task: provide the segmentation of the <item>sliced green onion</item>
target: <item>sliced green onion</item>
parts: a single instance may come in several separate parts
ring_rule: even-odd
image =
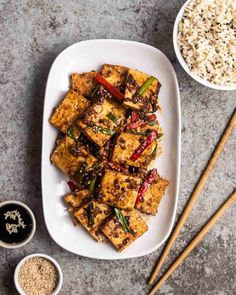
[[[114,208],[115,213],[117,218],[118,218],[118,220],[122,226],[125,232],[127,232],[132,233],[127,222],[125,218],[121,212],[118,208]]]
[[[90,203],[86,209],[87,213],[88,221],[88,226],[91,227],[94,225],[94,218],[93,214],[94,208],[93,203]]]
[[[72,138],[72,139],[76,139],[74,137],[74,130],[72,126],[70,127],[69,128],[67,131],[68,136]]]
[[[162,133],[158,133],[157,138],[158,139],[162,137],[164,135]]]
[[[85,173],[86,167],[87,166],[86,162],[82,162],[77,169],[74,174],[74,178],[80,185],[83,181],[83,178]]]
[[[132,130],[128,130],[125,132],[138,135],[147,136],[151,133],[148,131],[140,131]]]
[[[90,97],[92,98],[96,93],[98,90],[100,86],[101,85],[97,85],[93,91]]]
[[[115,133],[115,131],[107,128],[105,128],[101,126],[95,126],[97,125],[93,126],[93,131],[95,132],[99,132],[106,135],[114,135]]]
[[[142,96],[151,85],[154,81],[155,79],[156,81],[156,78],[151,76],[151,77],[148,78],[143,84],[140,88],[137,93]]]
[[[150,127],[151,126],[157,125],[157,121],[153,120],[152,120],[147,123]]]
[[[95,188],[96,180],[98,178],[93,178],[95,179],[90,180],[89,185],[88,187],[90,192],[93,192]]]
[[[117,125],[119,124],[118,119],[118,118],[111,113],[107,114],[107,117]]]
[[[152,156],[156,155],[157,149],[157,143],[152,153]]]

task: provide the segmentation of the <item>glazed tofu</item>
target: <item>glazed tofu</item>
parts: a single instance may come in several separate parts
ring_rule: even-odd
[[[87,111],[82,119],[77,122],[77,124],[88,138],[100,147],[104,146],[109,140],[124,123],[125,117],[125,109],[121,106],[115,102],[110,102],[103,98],[93,104]]]
[[[74,217],[80,222],[91,235],[94,239],[100,242],[105,240],[105,238],[103,234],[99,230],[101,226],[105,221],[108,216],[112,213],[110,207],[105,204],[103,204],[93,201],[92,201],[87,204],[81,207],[79,210],[74,213]]]
[[[86,97],[90,97],[93,92],[97,86],[98,84],[95,78],[97,72],[87,72],[85,73],[80,74],[78,73],[72,73],[71,78],[71,88],[77,92],[81,95]]]
[[[82,146],[77,146],[78,143],[74,140],[68,136],[66,136],[59,141],[57,146],[53,152],[51,156],[51,160],[54,165],[56,166],[63,172],[69,176],[73,176],[78,167],[83,163],[85,163],[88,168],[93,166],[93,164],[98,160],[93,156]]]
[[[89,190],[85,189],[84,190],[76,191],[72,193],[68,194],[64,197],[65,202],[71,207],[73,208],[77,208],[81,206],[87,200],[88,200],[91,194]]]
[[[139,188],[141,184],[141,178],[128,175],[118,172],[106,170],[102,178],[100,186],[100,190],[99,195],[100,201],[112,206],[123,209],[132,210],[134,207],[138,192]]]
[[[101,74],[107,81],[118,89],[122,92],[124,92],[126,79],[128,68],[123,66],[116,65],[104,64],[101,71]]]
[[[152,215],[156,215],[160,202],[162,199],[165,193],[167,187],[169,183],[169,181],[160,177],[158,177],[149,188],[145,194],[144,194],[143,198],[140,202],[135,205],[135,208],[139,210],[144,213]]]
[[[156,78],[153,82],[142,95],[138,95],[137,93],[140,88],[149,77],[150,79],[150,75],[147,74],[133,69],[129,69],[128,72],[126,81],[125,98],[123,104],[127,107],[138,110],[142,110],[142,111],[147,113],[156,111],[158,108],[158,98],[159,86],[159,82]]]
[[[121,210],[122,215],[124,216],[127,221],[129,228],[131,232],[127,232],[124,230],[117,217],[115,216],[111,219],[105,223],[106,224],[102,227],[102,231],[104,234],[120,252],[122,251],[133,242],[142,235],[148,230],[148,227],[146,223],[141,216],[141,215],[134,211],[135,210],[129,211]]]
[[[154,140],[151,144],[151,145],[147,147],[136,161],[133,161],[130,159],[134,152],[139,148],[143,141],[145,141],[146,137],[141,135],[134,134],[127,132],[123,132],[118,135],[116,142],[112,155],[112,161],[120,163],[129,165],[140,168],[147,168],[148,165],[152,159],[157,147],[157,140]]]
[[[53,114],[50,119],[50,123],[64,133],[68,133],[67,132],[69,128],[75,121],[85,110],[90,104],[90,102],[85,98],[73,90],[69,90],[67,94],[61,103],[55,110]]]

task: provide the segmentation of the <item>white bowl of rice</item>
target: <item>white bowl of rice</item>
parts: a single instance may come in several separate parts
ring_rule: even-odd
[[[173,31],[173,42],[175,53],[183,69],[194,79],[198,82],[208,87],[219,90],[236,90],[236,0],[187,0],[179,12],[176,18]]]

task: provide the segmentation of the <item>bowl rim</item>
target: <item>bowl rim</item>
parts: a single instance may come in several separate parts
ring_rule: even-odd
[[[53,263],[53,264],[56,268],[58,272],[58,283],[55,289],[51,294],[51,295],[55,295],[58,294],[61,289],[63,281],[63,275],[62,270],[60,266],[56,260],[50,256],[46,254],[40,253],[34,253],[29,255],[28,255],[21,259],[18,263],[15,269],[14,274],[14,283],[16,288],[20,295],[27,295],[21,287],[18,278],[20,270],[20,269],[25,262],[31,258],[36,257],[42,257],[49,260],[49,261]]]
[[[182,67],[189,76],[199,83],[205,86],[213,89],[220,90],[224,91],[229,90],[231,91],[236,90],[236,84],[232,85],[221,85],[215,84],[210,82],[191,72],[181,53],[177,43],[177,39],[178,27],[179,23],[181,20],[185,9],[189,4],[192,0],[187,0],[183,5],[179,11],[177,15],[174,23],[172,39],[174,50],[178,60]]]
[[[11,204],[16,204],[21,206],[28,211],[32,220],[32,229],[30,235],[24,240],[15,244],[9,244],[2,241],[0,241],[0,246],[4,248],[10,249],[14,249],[19,248],[24,246],[28,243],[30,242],[34,235],[36,230],[36,220],[34,214],[30,208],[24,203],[20,201],[14,200],[8,200],[0,203],[0,208],[6,205]]]

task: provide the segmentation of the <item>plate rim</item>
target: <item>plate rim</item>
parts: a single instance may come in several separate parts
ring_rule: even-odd
[[[91,39],[89,40],[85,40],[73,43],[61,51],[56,57],[52,63],[49,71],[46,83],[44,99],[43,107],[42,132],[41,159],[41,180],[42,200],[44,221],[48,232],[53,241],[58,245],[65,250],[69,252],[80,256],[94,259],[105,260],[119,260],[135,258],[141,257],[149,254],[153,252],[162,246],[166,241],[170,235],[173,228],[177,210],[177,206],[179,197],[180,175],[181,163],[181,112],[180,95],[178,82],[175,70],[168,57],[159,49],[155,47],[145,43],[135,41],[118,39]],[[58,59],[64,55],[66,51],[81,44],[88,43],[95,43],[100,42],[108,43],[112,42],[119,43],[127,43],[132,44],[153,50],[161,54],[169,65],[173,76],[176,90],[177,100],[177,104],[176,104],[178,128],[177,135],[178,138],[177,143],[177,151],[176,155],[177,161],[176,191],[175,195],[173,215],[172,215],[169,228],[161,242],[157,244],[152,248],[147,251],[142,251],[138,254],[133,255],[133,254],[127,257],[111,257],[109,256],[101,258],[92,254],[90,255],[81,254],[69,249],[58,242],[49,228],[47,223],[45,210],[44,183],[44,171],[43,167],[44,151],[44,135],[46,127],[45,109],[47,93],[48,92],[49,84],[48,82],[51,75],[52,70]]]

